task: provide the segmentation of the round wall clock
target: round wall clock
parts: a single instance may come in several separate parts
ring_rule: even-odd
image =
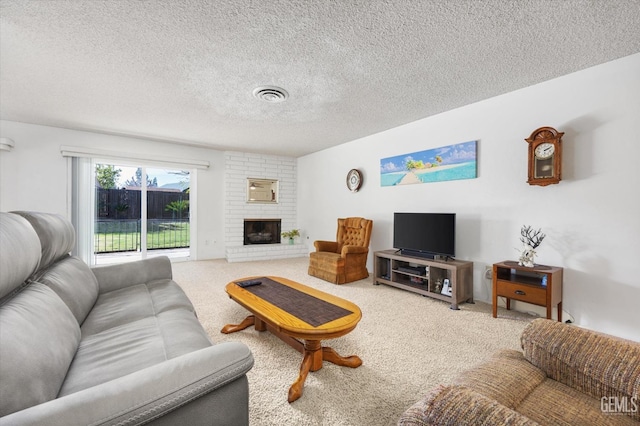
[[[347,173],[346,183],[349,190],[353,192],[357,192],[362,185],[363,181],[362,175],[360,171],[356,169],[352,169]]]

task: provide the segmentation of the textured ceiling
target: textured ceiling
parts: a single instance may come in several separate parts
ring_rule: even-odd
[[[8,120],[207,146],[217,149],[300,156],[382,131],[406,123],[628,55],[640,52],[640,0],[352,0],[336,1],[286,0],[182,0],[54,1],[0,0],[0,118]],[[285,88],[291,97],[284,102],[270,105],[251,96],[254,87],[273,84]]]

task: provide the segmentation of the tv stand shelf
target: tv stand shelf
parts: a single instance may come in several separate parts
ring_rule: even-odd
[[[473,262],[454,260],[436,260],[399,254],[397,250],[383,250],[374,253],[374,285],[383,284],[399,288],[451,303],[451,309],[458,310],[458,304],[465,302],[473,303]],[[438,283],[443,283],[445,279],[449,279],[452,290],[451,296],[441,293],[437,288]]]

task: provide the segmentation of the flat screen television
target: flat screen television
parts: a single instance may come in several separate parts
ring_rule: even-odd
[[[394,217],[393,247],[399,250],[404,255],[429,258],[435,258],[435,256],[455,257],[455,239],[456,217],[455,213],[407,213],[395,212]]]

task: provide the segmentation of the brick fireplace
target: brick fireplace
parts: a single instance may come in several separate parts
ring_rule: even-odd
[[[296,191],[297,159],[289,157],[227,151],[225,155],[225,195],[225,216],[224,238],[226,258],[228,262],[243,262],[247,261],[279,259],[309,256],[306,238],[298,238],[294,244],[282,243],[281,238],[281,231],[297,228],[296,211]],[[247,202],[247,181],[249,177],[279,180],[278,203],[265,203]],[[274,224],[268,224],[266,229],[254,229],[247,233],[257,233],[252,244],[245,244],[245,218],[254,218],[271,221],[279,217],[280,228],[268,230]],[[271,234],[272,241],[267,242],[267,233]]]

